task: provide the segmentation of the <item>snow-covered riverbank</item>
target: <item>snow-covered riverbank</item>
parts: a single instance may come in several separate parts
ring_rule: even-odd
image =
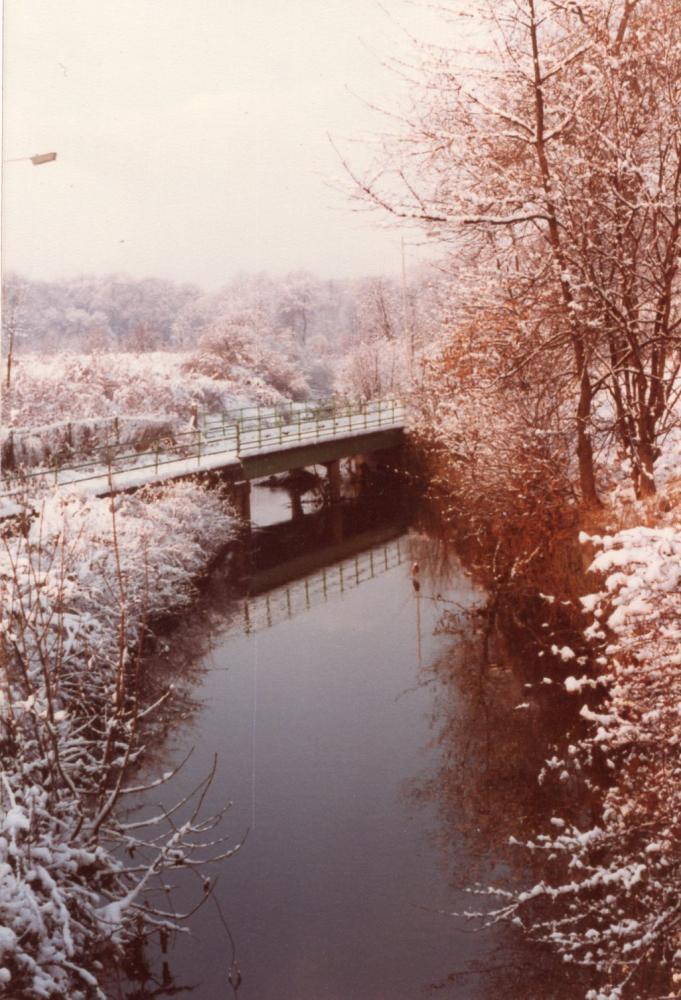
[[[197,484],[181,482],[146,493],[101,500],[59,492],[48,498],[26,533],[4,537],[0,554],[1,724],[2,776],[0,834],[0,985],[14,997],[103,997],[98,981],[107,948],[115,949],[147,922],[167,919],[143,907],[143,889],[150,875],[189,857],[193,819],[169,828],[130,829],[117,818],[117,810],[130,782],[128,773],[144,752],[142,720],[152,707],[145,703],[140,674],[141,640],[153,619],[190,602],[195,581],[234,532],[234,521],[222,498]],[[129,850],[129,866],[115,849],[123,844]]]

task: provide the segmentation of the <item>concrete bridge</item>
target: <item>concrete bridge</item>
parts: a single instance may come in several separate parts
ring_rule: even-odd
[[[137,489],[145,485],[206,473],[218,473],[234,485],[237,504],[243,517],[249,517],[250,482],[261,477],[314,465],[323,465],[328,469],[331,498],[340,493],[339,461],[343,458],[369,455],[399,447],[402,441],[405,421],[404,406],[393,398],[354,404],[341,404],[334,400],[272,407],[247,407],[197,418],[193,428],[158,441],[152,449],[138,452],[112,443],[80,463],[67,463],[7,476],[0,480],[0,516],[10,516],[20,510],[22,502],[30,501],[46,487],[70,487],[89,495],[104,496]]]

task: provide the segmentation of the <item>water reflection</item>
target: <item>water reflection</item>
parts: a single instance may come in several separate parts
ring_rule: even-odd
[[[519,607],[510,615],[483,605],[470,611],[445,599],[439,628],[454,639],[443,655],[421,671],[422,682],[430,685],[434,693],[431,724],[438,765],[430,772],[409,783],[406,794],[417,805],[435,804],[438,820],[434,835],[450,884],[456,891],[475,886],[526,887],[550,875],[550,862],[540,853],[532,854],[508,842],[513,838],[530,838],[555,815],[577,819],[592,807],[570,784],[537,782],[545,760],[564,747],[579,726],[577,707],[543,657],[541,645],[533,640],[543,621],[518,621]],[[496,997],[501,989],[507,997],[540,1000],[573,1000],[589,986],[587,978],[567,967],[548,949],[529,943],[520,930],[497,927],[493,960],[458,963],[446,977],[431,984],[432,992],[454,997],[467,996],[471,979],[477,979],[475,997]],[[430,550],[430,563],[421,557],[430,586],[441,599],[443,565],[447,566],[447,542],[441,539]],[[482,912],[498,904],[498,898],[470,895],[465,910]],[[471,921],[471,933],[481,922]]]
[[[511,997],[564,1000],[575,995],[548,957],[503,927],[475,935],[467,922],[446,915],[472,906],[463,889],[477,879],[528,879],[527,858],[509,853],[508,835],[537,822],[556,806],[535,779],[547,747],[565,732],[564,708],[548,689],[528,700],[525,673],[499,642],[481,645],[483,618],[471,612],[481,598],[443,541],[405,527],[413,513],[393,492],[386,502],[359,502],[331,511],[321,509],[258,531],[216,571],[190,629],[186,623],[167,636],[159,657],[182,678],[180,659],[188,657],[183,726],[174,725],[159,753],[165,769],[195,745],[189,766],[180,774],[171,795],[181,794],[205,773],[216,750],[220,768],[205,801],[209,810],[233,800],[222,831],[236,842],[250,829],[245,847],[219,871],[210,872],[212,893],[192,921],[192,937],[174,936],[138,957],[119,993],[129,998],[188,995],[204,1000],[237,995],[242,1000],[382,1000],[409,1000],[432,993],[464,1000],[484,1000],[503,988]],[[203,892],[193,877],[179,871],[172,899],[183,908]],[[328,581],[324,600],[312,600],[313,584]],[[273,495],[261,493],[271,523]]]

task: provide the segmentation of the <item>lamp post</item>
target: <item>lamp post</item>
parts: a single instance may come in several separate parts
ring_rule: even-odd
[[[29,161],[36,166],[55,161],[57,158],[57,152],[47,152],[49,153],[36,154],[32,156],[19,157],[3,160],[3,164],[18,162],[25,162]]]

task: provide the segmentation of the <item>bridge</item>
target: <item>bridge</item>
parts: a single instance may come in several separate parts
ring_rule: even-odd
[[[50,467],[6,475],[0,481],[0,510],[6,516],[19,511],[18,502],[49,487],[72,487],[88,495],[103,496],[137,489],[146,485],[211,472],[218,472],[237,487],[236,496],[243,515],[248,517],[249,481],[278,473],[318,464],[327,466],[332,497],[340,488],[338,463],[341,458],[370,454],[398,447],[402,440],[405,419],[404,406],[393,398],[353,404],[328,401],[267,407],[253,406],[201,416],[190,430],[169,435],[157,441],[151,449],[138,451],[111,441],[81,462],[56,462]]]

